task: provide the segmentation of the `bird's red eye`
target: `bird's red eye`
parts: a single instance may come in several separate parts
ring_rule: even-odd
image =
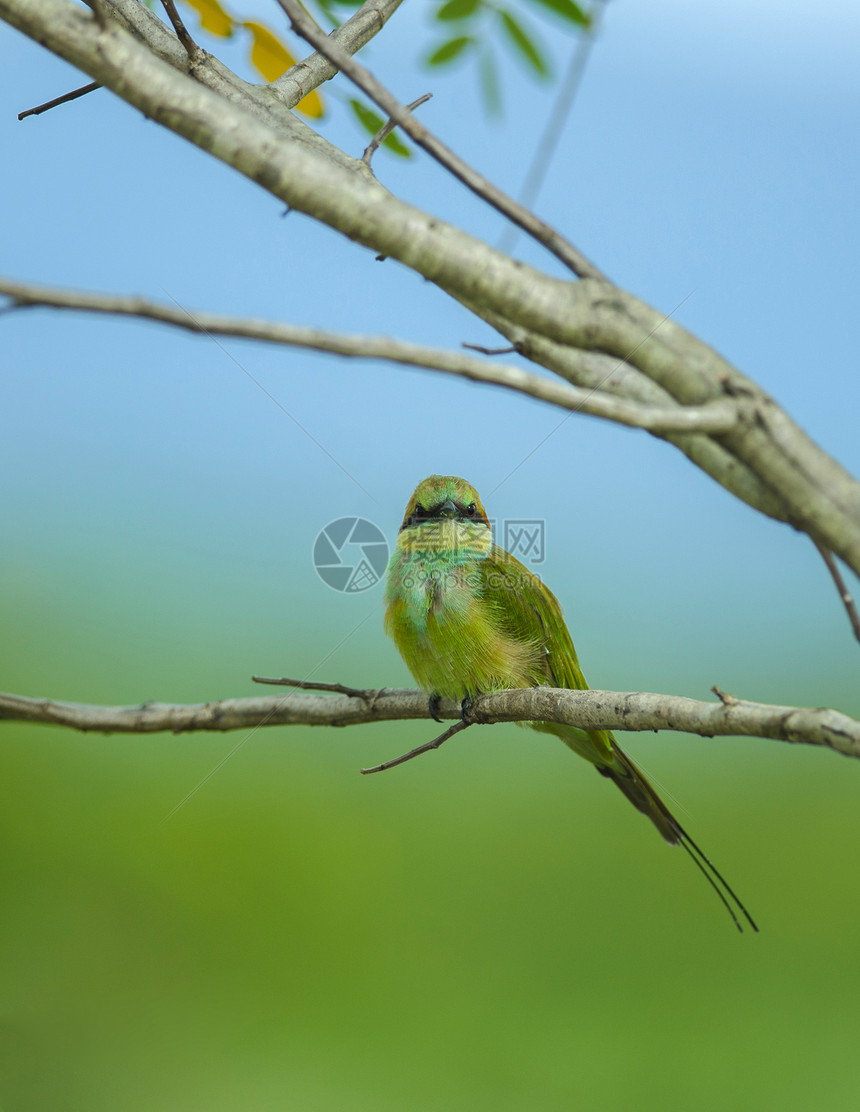
[[[469,517],[474,517],[476,513],[476,507],[475,503],[470,503],[466,509],[466,512]]]

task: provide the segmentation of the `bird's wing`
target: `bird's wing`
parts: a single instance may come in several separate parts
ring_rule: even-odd
[[[583,690],[588,688],[558,602],[547,586],[518,560],[494,544],[489,555],[481,561],[482,591],[484,599],[494,607],[500,629],[515,639],[540,644],[543,649],[542,667],[546,685]]]

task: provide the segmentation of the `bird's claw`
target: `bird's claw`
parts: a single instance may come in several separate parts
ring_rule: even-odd
[[[477,718],[474,713],[474,702],[472,697],[468,695],[461,700],[461,718],[464,724],[470,725],[476,722]]]
[[[477,717],[473,710],[474,702],[473,697],[468,695],[461,700],[461,719],[465,725],[470,725],[478,721]],[[439,716],[439,709],[443,698],[437,693],[432,693],[428,699],[429,713],[435,721],[442,723],[443,719]]]

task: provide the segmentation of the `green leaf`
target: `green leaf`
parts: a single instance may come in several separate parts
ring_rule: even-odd
[[[345,19],[349,17],[349,12],[340,10],[346,2],[348,7],[356,7],[359,0],[315,0],[316,5],[335,28],[339,27]]]
[[[387,136],[382,145],[400,157],[411,158],[413,151],[402,142],[394,131]]]
[[[582,27],[587,28],[591,26],[591,16],[572,0],[532,0],[533,3],[537,3],[554,12],[566,19]]]
[[[472,15],[476,11],[482,0],[448,0],[436,13],[436,19],[443,21],[462,19]]]
[[[385,122],[377,113],[356,99],[350,99],[349,104],[362,127],[372,136],[376,134],[383,126]]]
[[[503,9],[499,12],[505,29],[511,41],[525,60],[539,76],[544,77],[548,76],[548,69],[543,57],[536,45],[518,21],[513,17],[509,11]]]
[[[426,62],[429,66],[441,66],[449,63],[457,57],[475,40],[470,36],[462,36],[450,40],[442,44],[427,57]]]
[[[341,14],[337,9],[340,7],[354,8],[359,6],[362,0],[315,0],[316,5],[333,24],[336,27],[340,26],[343,19],[347,18],[347,13]]]

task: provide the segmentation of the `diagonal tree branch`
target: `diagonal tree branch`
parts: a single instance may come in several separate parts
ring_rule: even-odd
[[[182,71],[191,73],[200,81],[216,91],[225,92],[230,88],[263,106],[275,103],[280,107],[292,108],[310,92],[339,72],[326,58],[315,52],[293,66],[273,83],[261,85],[245,82],[205,50],[199,51],[202,57],[189,63],[186,52],[155,12],[137,0],[104,0],[105,6],[116,23],[150,46],[161,58]],[[353,14],[331,34],[331,40],[350,55],[356,53],[379,33],[404,0],[366,0]],[[301,128],[311,131],[307,124],[294,120]]]
[[[475,381],[500,386],[574,412],[580,412],[657,433],[680,432],[725,433],[740,420],[740,407],[728,398],[699,406],[682,407],[668,398],[663,405],[638,404],[595,389],[582,389],[545,378],[507,364],[492,363],[464,354],[383,337],[338,333],[283,323],[191,311],[141,298],[77,292],[11,282],[0,278],[0,294],[11,299],[4,311],[17,308],[48,307],[134,317],[156,321],[204,335],[224,335],[332,353],[351,358],[374,359],[434,370]]]
[[[598,390],[620,396],[644,405],[659,407],[675,402],[672,394],[627,360],[598,351],[560,344],[526,328],[514,324],[497,314],[467,304],[466,307],[477,313],[512,343],[521,355],[555,373],[569,382],[589,391]],[[790,506],[757,474],[734,456],[715,438],[699,433],[654,432],[679,449],[696,465],[731,493],[758,511],[782,523],[791,519]]]
[[[177,38],[151,9],[137,0],[102,0],[116,28],[127,32],[157,58],[255,117],[294,142],[335,164],[356,171],[356,161],[330,143],[289,110],[314,88],[314,76],[324,79],[312,66],[309,76],[303,76],[301,81],[287,80],[294,67],[273,84],[257,84],[243,80],[213,55],[202,49],[194,59],[190,59]],[[382,28],[374,9],[361,17],[362,9],[352,17],[359,21],[357,28],[350,20],[334,33],[346,50],[357,50],[373,36],[373,27]],[[372,6],[385,21],[396,9],[391,0],[380,0]],[[51,19],[59,19],[62,8],[58,8]]]
[[[846,756],[860,757],[860,722],[834,709],[782,706],[749,702],[721,693],[717,703],[661,694],[537,688],[498,692],[475,699],[469,716],[479,723],[545,721],[562,722],[585,729],[640,731],[672,730],[704,736],[750,736],[829,748]],[[266,725],[348,726],[376,722],[431,718],[428,696],[416,690],[369,689],[352,696],[289,695],[230,699],[192,705],[149,702],[134,706],[96,706],[0,693],[0,721],[28,722],[103,733],[140,733],[236,730]],[[461,707],[452,701],[441,701],[437,709],[440,718],[459,719]]]
[[[514,262],[470,235],[399,200],[381,186],[360,159],[349,159],[340,152],[336,165],[312,145],[289,140],[256,112],[250,112],[241,96],[218,95],[161,60],[145,46],[114,25],[104,28],[69,0],[0,0],[0,16],[74,64],[100,78],[106,86],[144,113],[246,175],[282,201],[378,252],[399,260],[443,288],[486,300],[506,316],[523,317],[526,323],[550,322],[576,297],[576,287]]]
[[[355,54],[374,37],[379,33],[404,0],[366,0],[358,10],[329,36],[329,41],[349,55]],[[289,106],[294,106],[309,92],[335,76],[340,70],[325,56],[317,51],[294,65],[273,83],[273,87]]]

